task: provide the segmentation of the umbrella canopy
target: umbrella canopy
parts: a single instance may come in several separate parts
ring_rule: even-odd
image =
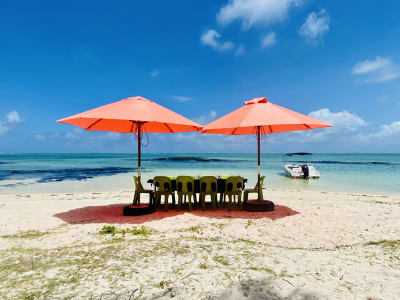
[[[323,127],[331,127],[331,125],[310,117],[285,108],[269,102],[265,97],[252,99],[254,100],[244,102],[245,105],[234,111],[222,117],[207,125],[203,129],[202,133],[227,134],[232,135],[255,134],[258,127],[262,133],[267,134],[284,132],[289,131],[306,130]]]
[[[291,131],[303,130],[307,130],[324,127],[331,127],[331,125],[321,121],[274,104],[268,101],[264,96],[260,98],[254,98],[253,100],[244,102],[244,106],[212,122],[204,127],[202,133],[224,134],[231,135],[257,134],[258,148],[258,200],[261,201],[260,196],[260,135]]]
[[[110,131],[124,133],[138,133],[138,126],[143,131],[149,133],[153,132],[162,133],[187,132],[192,131],[200,131],[202,126],[150,100],[139,96],[128,98],[106,105],[66,118],[58,120],[57,122],[71,124],[87,130]]]
[[[86,130],[107,131],[136,134],[138,139],[138,178],[140,183],[141,171],[141,138],[143,133],[171,133],[180,132],[201,131],[202,126],[150,100],[138,96],[128,98],[106,105],[66,118],[58,120],[57,122],[74,125],[82,128]]]

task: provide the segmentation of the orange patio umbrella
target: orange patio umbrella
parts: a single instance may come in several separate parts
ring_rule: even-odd
[[[244,106],[212,122],[204,127],[202,133],[222,134],[233,135],[256,134],[258,146],[258,197],[257,201],[263,201],[260,197],[260,138],[261,134],[268,134],[291,131],[303,130],[307,130],[324,127],[331,127],[331,125],[321,121],[274,104],[268,101],[264,96],[260,98],[254,98],[253,100],[244,102]]]
[[[109,131],[123,133],[131,133],[136,135],[138,140],[138,177],[139,183],[141,176],[141,142],[143,133],[173,133],[180,132],[201,131],[202,126],[150,100],[139,96],[128,98],[106,105],[66,118],[58,120],[57,122],[74,125],[82,128],[86,130],[105,131]]]

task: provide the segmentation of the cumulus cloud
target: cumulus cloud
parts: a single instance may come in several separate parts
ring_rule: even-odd
[[[202,115],[193,119],[196,122],[201,125],[205,125],[215,120],[217,116],[217,112],[215,110],[211,110],[209,114],[205,115]]]
[[[304,24],[300,27],[299,34],[302,36],[308,41],[313,44],[317,44],[329,30],[330,17],[327,14],[326,9],[322,9],[318,12],[312,12],[308,15],[306,20]]]
[[[276,44],[276,36],[275,32],[270,32],[272,33],[268,33],[265,37],[262,38],[261,43],[261,47],[264,48],[271,46],[275,44]]]
[[[173,99],[179,102],[184,102],[182,103],[192,101],[193,99],[192,97],[182,96],[172,96]]]
[[[151,77],[155,78],[159,76],[160,75],[160,71],[158,69],[154,69],[156,70],[153,70],[150,74]]]
[[[13,123],[17,123],[22,122],[22,119],[20,117],[18,112],[16,111],[12,111],[8,113],[6,117],[7,117],[7,122]]]
[[[279,138],[273,137],[271,140],[276,143],[285,142],[314,143],[320,143],[334,140],[347,139],[347,140],[351,137],[362,127],[366,126],[367,122],[357,115],[346,111],[336,112],[332,112],[327,107],[316,111],[310,112],[309,116],[331,124],[334,127],[302,131],[297,131],[284,134],[284,138]]]
[[[385,82],[393,80],[400,76],[400,69],[398,65],[393,62],[390,58],[377,56],[375,59],[369,60],[368,59],[357,63],[353,68],[351,72],[356,75],[362,77],[361,81],[367,83],[374,83]]]
[[[291,6],[298,6],[301,1],[299,0],[229,0],[227,4],[221,8],[216,17],[218,22],[223,25],[228,25],[236,20],[240,20],[244,29],[248,29],[256,24],[271,24],[275,22],[280,21],[286,18],[288,11]]]
[[[235,56],[243,56],[245,53],[245,48],[243,44],[240,44],[236,50],[235,52]]]
[[[201,44],[209,46],[216,50],[220,51],[224,51],[232,49],[234,45],[233,43],[228,41],[224,42],[220,42],[218,39],[222,36],[216,31],[217,30],[211,29],[202,34],[201,39]]]
[[[388,142],[392,141],[388,139],[395,138],[397,142],[399,137],[400,139],[400,121],[395,121],[397,122],[393,122],[390,124],[381,125],[376,132],[370,133],[366,135],[361,135],[359,136],[362,141],[367,141],[379,139],[381,140],[385,139]]]
[[[15,126],[16,123],[19,123],[23,121],[20,117],[18,112],[16,111],[12,111],[8,113],[7,112],[6,118],[4,121],[0,120],[0,136],[3,135],[4,135],[11,130],[13,126]]]

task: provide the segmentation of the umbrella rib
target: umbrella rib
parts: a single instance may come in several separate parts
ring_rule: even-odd
[[[236,129],[235,127],[231,133],[232,136],[238,128],[236,126]]]
[[[312,129],[309,125],[305,124],[304,124],[308,129]]]
[[[174,132],[167,123],[164,123],[165,126],[169,129],[171,133],[175,133]]]
[[[272,127],[273,126],[269,125],[270,133],[273,133]]]
[[[99,119],[98,119],[86,128],[84,129],[89,130],[92,128],[92,127],[104,119],[101,118]]]
[[[132,122],[130,132],[133,133],[133,128],[135,124],[136,123],[132,120],[131,119],[131,124]]]

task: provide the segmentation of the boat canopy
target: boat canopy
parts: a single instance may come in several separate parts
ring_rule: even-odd
[[[297,155],[301,156],[308,155],[312,155],[312,153],[302,152],[297,152],[295,153],[288,153],[284,155],[288,156],[292,156]]]

